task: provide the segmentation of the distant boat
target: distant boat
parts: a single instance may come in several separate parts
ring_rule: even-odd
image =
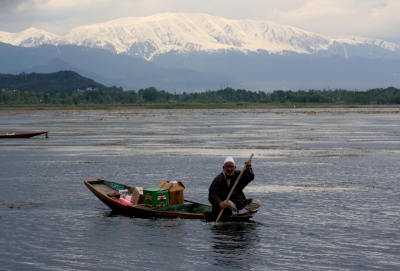
[[[40,132],[34,132],[18,133],[14,133],[0,134],[0,138],[29,138],[40,135],[45,134],[46,138],[48,138],[48,135],[49,131],[42,131]]]
[[[198,219],[207,220],[207,216],[211,214],[212,206],[184,199],[183,204],[170,205],[157,207],[144,204],[134,204],[121,198],[121,200],[118,191],[128,190],[128,194],[133,194],[134,187],[133,187],[118,183],[94,178],[88,178],[84,180],[84,184],[88,187],[90,191],[112,210],[118,214],[125,215],[129,215],[142,218],[170,218],[193,219]],[[246,215],[238,216],[223,216],[220,221],[223,222],[227,221],[240,222],[245,222],[254,216],[251,213]]]

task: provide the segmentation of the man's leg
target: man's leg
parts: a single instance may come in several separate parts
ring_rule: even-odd
[[[231,201],[229,200],[227,203],[228,207],[229,207],[233,214],[244,214],[250,212],[254,213],[258,211],[260,209],[261,203],[258,199],[252,199],[252,202],[244,207],[243,209],[239,210],[237,210],[237,208],[235,204]]]
[[[257,199],[252,199],[252,202],[250,204],[246,205],[244,209],[245,209],[253,213],[258,211],[259,210],[261,206],[261,202]],[[240,213],[241,209],[239,212]]]
[[[233,214],[237,214],[238,212],[236,205],[237,204],[235,204],[230,200],[228,200],[227,204],[229,209],[231,210]]]

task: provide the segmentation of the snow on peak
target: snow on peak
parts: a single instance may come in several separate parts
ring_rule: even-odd
[[[148,60],[158,55],[170,52],[183,53],[196,51],[211,52],[227,50],[234,50],[246,53],[263,50],[276,54],[282,54],[288,51],[304,54],[311,54],[323,51],[330,51],[339,50],[341,44],[343,48],[347,46],[368,45],[390,51],[400,51],[400,46],[380,40],[368,39],[334,39],[318,34],[302,30],[298,28],[266,21],[244,20],[232,20],[200,13],[156,13],[147,17],[128,17],[101,23],[77,27],[60,36],[55,35],[35,28],[30,28],[20,33],[13,34],[0,31],[0,41],[15,45],[28,47],[43,44],[63,45],[70,44],[105,49],[118,53],[127,53],[131,55],[139,55]]]
[[[56,44],[73,44],[110,49],[117,53],[137,53],[150,60],[154,55],[174,51],[178,52],[197,51],[237,50],[244,52],[262,50],[266,50],[273,53],[281,53],[285,51],[293,51],[301,53],[311,53],[315,50],[327,49],[331,39],[324,36],[308,32],[292,27],[264,21],[242,20],[231,20],[205,14],[197,13],[192,14],[186,13],[161,13],[146,17],[130,17],[114,20],[104,23],[78,27],[65,34],[57,40]]]
[[[0,32],[0,41],[5,43],[9,43],[16,46],[30,47],[34,47],[43,44],[51,43],[59,36],[43,30],[38,30],[33,27],[31,27],[19,33],[14,33]]]

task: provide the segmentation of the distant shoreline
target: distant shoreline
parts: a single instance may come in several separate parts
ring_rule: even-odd
[[[118,105],[114,104],[88,105],[0,105],[0,111],[18,110],[30,110],[34,111],[47,110],[118,110],[141,109],[170,109],[174,110],[179,109],[336,109],[334,108],[341,109],[380,109],[385,108],[400,109],[400,105],[360,105],[316,104],[296,104],[292,103],[276,104],[237,103],[227,103],[205,104],[192,104],[189,103],[185,104],[138,104]]]
[[[100,115],[119,115],[128,117],[135,115],[158,116],[166,115],[171,116],[206,115],[251,114],[267,114],[290,115],[323,115],[366,114],[400,114],[400,106],[350,106],[312,106],[304,107],[274,106],[245,106],[205,107],[201,108],[193,107],[181,107],[177,106],[167,108],[154,105],[150,106],[125,106],[106,105],[102,106],[40,106],[36,107],[28,106],[0,107],[0,117],[9,117],[17,115],[22,116],[40,116],[49,115],[60,116],[75,115],[75,116],[91,114]]]

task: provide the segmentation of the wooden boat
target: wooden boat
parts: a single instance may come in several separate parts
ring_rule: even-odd
[[[188,200],[185,199],[183,204],[170,205],[158,207],[142,204],[132,205],[130,202],[126,203],[121,202],[118,198],[119,194],[118,191],[123,190],[128,190],[128,194],[133,194],[134,187],[114,182],[92,178],[85,178],[84,183],[95,196],[97,197],[112,210],[118,214],[144,218],[170,218],[193,219],[209,220],[206,218],[211,214],[212,206]],[[238,216],[222,216],[220,220],[222,222],[230,221],[235,222],[241,222],[250,221],[248,220],[254,216],[251,213],[246,215]]]
[[[48,138],[48,135],[49,131],[43,131],[39,132],[35,132],[17,133],[12,133],[2,134],[1,133],[0,138],[29,138],[40,135],[45,134],[46,138]]]

